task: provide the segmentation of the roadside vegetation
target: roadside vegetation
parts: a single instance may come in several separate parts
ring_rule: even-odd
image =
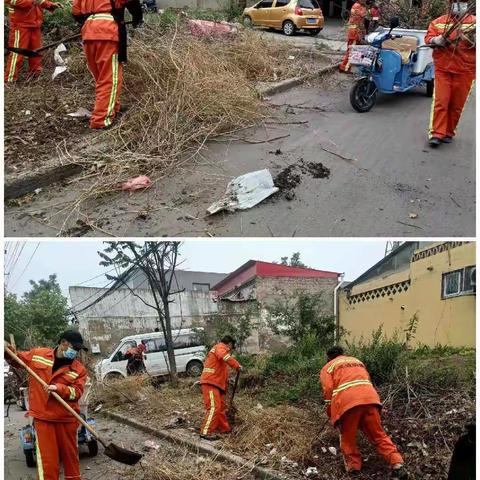
[[[234,434],[221,440],[218,445],[259,464],[298,476],[309,467],[316,467],[319,473],[317,479],[346,479],[338,442],[338,432],[330,426],[325,415],[318,375],[326,360],[326,351],[331,344],[334,326],[330,318],[313,314],[304,316],[303,334],[295,339],[293,329],[289,347],[275,354],[238,355],[244,369],[236,402],[239,411]],[[475,413],[475,351],[441,346],[408,346],[414,339],[414,326],[408,331],[387,337],[381,327],[369,337],[350,342],[340,339],[348,353],[360,359],[366,364],[384,405],[383,420],[386,429],[400,448],[413,479],[444,480],[455,442]],[[154,385],[149,377],[140,377],[96,387],[96,402],[162,429],[174,425],[189,430],[192,436],[199,429],[203,416],[201,392],[194,379],[182,378],[177,389],[166,383]],[[360,443],[365,463],[362,479],[387,479],[388,469],[363,438]],[[296,304],[300,311],[309,311],[304,298]]]

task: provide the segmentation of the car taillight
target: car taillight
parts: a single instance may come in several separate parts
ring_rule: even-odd
[[[295,9],[295,14],[300,16],[304,14],[303,13],[302,9],[298,6],[296,6]]]

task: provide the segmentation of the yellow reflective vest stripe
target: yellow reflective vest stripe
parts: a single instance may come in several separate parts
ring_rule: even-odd
[[[353,387],[361,385],[372,385],[370,381],[365,379],[360,379],[362,380],[358,380],[347,382],[338,386],[337,388],[333,390],[332,397],[336,395],[342,391],[347,389]]]
[[[42,357],[38,355],[33,355],[31,360],[49,366],[53,366],[54,362],[51,360],[44,357]]]

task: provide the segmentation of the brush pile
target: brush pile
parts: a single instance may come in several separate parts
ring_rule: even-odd
[[[128,64],[124,68],[123,113],[112,129],[105,132],[90,132],[86,120],[66,116],[82,107],[91,110],[94,96],[94,86],[79,45],[69,49],[69,71],[54,80],[49,79],[53,68],[51,54],[46,54],[44,73],[39,80],[5,89],[5,135],[7,172],[13,173],[37,168],[56,156],[63,162],[84,163],[89,174],[98,180],[90,187],[90,193],[102,193],[117,189],[120,183],[139,174],[158,177],[185,162],[189,162],[210,138],[255,125],[270,113],[253,88],[258,81],[272,81],[300,75],[320,66],[318,60],[298,54],[292,59],[292,47],[281,44],[271,44],[254,32],[241,32],[229,39],[219,40],[192,37],[180,22],[175,28],[163,30],[158,26],[147,26],[132,33]]]

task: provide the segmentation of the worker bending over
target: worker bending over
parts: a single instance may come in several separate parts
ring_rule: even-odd
[[[403,466],[403,460],[396,447],[381,425],[380,411],[382,405],[378,394],[371,382],[369,374],[363,363],[358,359],[344,355],[342,347],[332,347],[327,353],[328,362],[322,369],[320,373],[320,379],[328,417],[333,425],[340,429],[340,445],[343,455],[347,471],[351,476],[359,475],[362,467],[362,460],[357,445],[356,438],[358,428],[362,431],[377,451],[392,467],[392,478],[405,479],[409,476]]]
[[[451,143],[456,133],[456,129],[466,102],[474,84],[476,63],[476,17],[469,12],[469,4],[465,2],[453,2],[450,6],[450,12],[432,21],[429,26],[425,39],[426,43],[434,46],[433,55],[435,74],[433,96],[429,130],[429,145],[434,148],[444,143]]]
[[[127,375],[139,375],[146,372],[146,369],[144,361],[144,353],[146,350],[145,344],[141,343],[137,347],[133,347],[127,350],[125,354],[125,358],[127,359],[127,368],[126,366]]]
[[[368,11],[366,7],[366,0],[357,0],[353,5],[351,9],[349,19],[347,25],[347,49],[344,57],[339,69],[342,72],[349,72],[350,68],[349,58],[351,47],[352,46],[363,42],[363,39],[366,33],[366,22]]]
[[[75,358],[80,350],[88,350],[84,347],[82,336],[76,331],[70,330],[63,333],[56,348],[35,348],[26,352],[17,352],[8,344],[8,348],[16,353],[18,357],[42,379],[49,385],[45,388],[31,376],[28,385],[28,401],[29,409],[27,415],[33,417],[36,436],[36,453],[38,476],[39,480],[58,480],[60,476],[60,460],[63,464],[64,478],[70,480],[81,479],[80,473],[77,440],[78,421],[54,398],[50,397],[50,392],[55,392],[66,401],[76,411],[80,414],[79,400],[83,393],[87,376],[87,371],[81,362]],[[9,357],[5,358],[14,367],[20,367]]]
[[[101,129],[110,127],[116,115],[120,109],[120,94],[122,83],[122,63],[126,62],[127,37],[126,26],[124,20],[124,11],[126,6],[132,16],[132,24],[135,28],[143,22],[143,14],[139,0],[73,0],[73,16],[82,26],[82,39],[88,67],[95,80],[95,103],[93,112],[90,122],[90,129]]]
[[[42,42],[41,28],[43,23],[43,14],[44,10],[52,12],[58,8],[63,8],[62,4],[46,0],[5,0],[5,5],[9,15],[9,33],[8,46],[11,48],[18,48],[34,50],[41,48]],[[5,83],[12,83],[17,81],[20,70],[23,64],[24,57],[18,53],[10,52],[6,64],[4,76]],[[28,57],[28,78],[39,76],[42,70],[41,56]]]
[[[201,428],[200,436],[205,439],[210,440],[216,440],[220,438],[216,433],[217,431],[221,433],[229,433],[231,429],[226,416],[226,404],[225,400],[228,378],[228,366],[239,371],[241,366],[231,353],[235,348],[235,340],[230,336],[225,336],[222,340],[211,349],[207,355],[200,380],[206,413],[204,421]]]

